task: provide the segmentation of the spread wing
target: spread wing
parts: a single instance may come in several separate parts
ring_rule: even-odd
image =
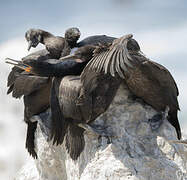
[[[113,41],[112,45],[107,49],[109,50],[101,51],[100,53],[96,53],[92,59],[85,68],[82,76],[86,76],[87,72],[88,74],[90,70],[94,70],[96,72],[103,72],[106,74],[108,73],[114,76],[117,74],[122,78],[126,78],[124,77],[127,76],[129,72],[129,69],[132,68],[140,62],[132,58],[127,48],[129,40],[131,40],[132,36],[131,34],[122,37]]]
[[[100,73],[102,72],[106,74],[109,74],[116,77],[116,75],[123,79],[128,79],[128,78],[131,74],[133,71],[132,70],[138,67],[142,70],[143,73],[148,75],[145,77],[151,78],[159,82],[162,87],[172,87],[176,95],[178,95],[179,94],[177,86],[172,76],[166,68],[159,64],[149,60],[140,52],[139,46],[136,41],[132,39],[132,35],[127,35],[115,40],[114,41],[111,46],[104,50],[99,52],[100,53],[95,53],[94,57],[91,60],[87,65],[84,70],[81,76],[82,81],[87,87],[95,85],[90,83],[90,78],[92,78],[92,71],[96,73]],[[98,52],[97,48],[95,51]]]

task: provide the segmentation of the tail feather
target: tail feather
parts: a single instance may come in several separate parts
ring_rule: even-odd
[[[54,144],[58,145],[63,143],[64,138],[68,124],[67,123],[65,120],[65,117],[64,117],[62,112],[61,111],[60,105],[58,99],[58,89],[55,88],[60,86],[58,85],[60,84],[56,84],[58,83],[62,80],[54,77],[51,89],[50,105],[51,109],[52,121],[51,138],[52,140],[53,138],[53,144]]]
[[[27,122],[28,127],[27,128],[26,144],[25,146],[31,156],[35,159],[37,159],[37,155],[35,151],[35,146],[34,141],[35,137],[35,133],[37,126],[37,122]]]
[[[171,111],[173,112],[169,111],[168,115],[169,113],[169,117],[168,120],[172,125],[173,126],[175,127],[178,139],[180,140],[182,135],[181,134],[181,130],[177,115],[177,110],[175,111]]]
[[[70,156],[73,160],[77,160],[77,159],[80,155],[84,148],[85,144],[84,137],[83,132],[84,134],[84,129],[81,128],[77,126],[72,123],[69,123],[69,124],[66,136],[66,140],[65,145],[68,152]]]

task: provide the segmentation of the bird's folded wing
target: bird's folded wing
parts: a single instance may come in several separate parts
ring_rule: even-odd
[[[13,84],[14,84],[15,81],[18,75],[22,72],[23,72],[23,70],[19,68],[14,66],[8,76],[7,83],[7,87],[9,87]]]
[[[13,88],[12,96],[16,98],[20,98],[21,96],[25,95],[25,96],[30,94],[35,91],[39,89],[43,86],[48,82],[49,78],[45,77],[34,76],[23,74],[22,74],[18,76],[15,80]]]
[[[163,66],[153,61],[150,61],[150,60],[142,63],[140,69],[141,67],[141,71],[145,74],[147,74],[147,78],[148,77],[155,81],[159,82],[160,86],[165,87],[171,87],[169,88],[174,90],[173,91],[175,94],[175,96],[178,96],[179,94],[178,88],[174,79],[169,71]]]

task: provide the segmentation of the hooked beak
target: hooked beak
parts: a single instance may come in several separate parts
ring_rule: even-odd
[[[32,45],[32,41],[29,41],[28,44],[28,51],[31,49]]]
[[[69,59],[73,59],[77,58],[77,56],[73,54],[72,55],[68,55],[59,59],[59,60],[63,60],[61,61]]]
[[[59,59],[61,61],[70,59],[74,59],[76,62],[81,63],[83,62],[83,60],[78,58],[76,55],[72,54],[73,55],[68,55]]]
[[[170,140],[169,142],[177,144],[187,144],[187,140]]]
[[[27,72],[31,72],[32,67],[26,64],[25,64],[21,61],[16,60],[9,58],[4,59],[6,60],[5,63],[13,65]]]

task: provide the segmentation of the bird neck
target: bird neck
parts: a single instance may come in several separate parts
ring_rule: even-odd
[[[70,48],[72,48],[77,47],[77,44],[78,38],[73,38],[73,36],[70,40],[70,38],[65,38]]]
[[[46,31],[40,30],[39,33],[40,34],[42,38],[40,43],[44,44],[44,45],[48,43],[46,42],[48,42],[50,38],[54,37],[54,35]]]

